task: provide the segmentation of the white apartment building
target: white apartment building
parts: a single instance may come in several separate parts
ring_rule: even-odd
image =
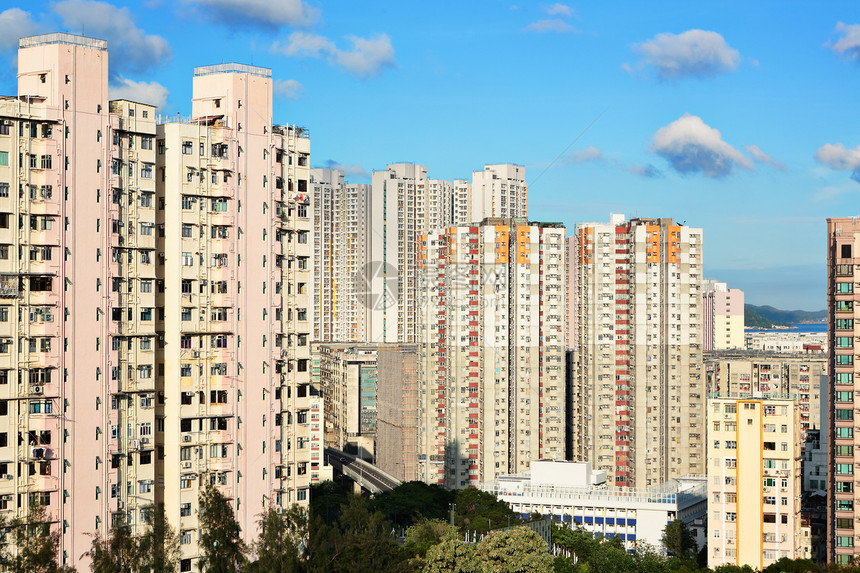
[[[584,426],[572,425],[572,443],[585,443],[587,458],[599,470],[606,470],[609,482],[621,486],[645,487],[666,482],[677,476],[704,473],[705,390],[702,366],[702,229],[675,224],[671,219],[638,218],[627,221],[620,215],[612,215],[610,223],[584,223],[576,225],[574,246],[568,245],[569,268],[575,269],[574,290],[567,316],[578,322],[567,330],[577,337],[573,344],[577,370],[574,386],[585,394]]]
[[[340,170],[312,169],[310,179],[314,215],[313,220],[313,256],[314,320],[313,341],[360,341],[365,339],[370,308],[367,299],[370,295],[369,288],[364,282],[367,270],[368,250],[372,238],[369,214],[370,185],[345,183],[343,174]]]
[[[709,419],[707,436],[708,476],[708,567],[713,568],[726,564],[751,567],[761,570],[782,558],[799,559],[810,557],[810,530],[801,523],[801,496],[802,488],[800,419],[794,400],[742,398],[715,398],[708,400]]]
[[[513,219],[486,219],[481,223],[433,231],[422,237],[417,266],[422,275],[420,329],[423,352],[419,378],[419,479],[451,488],[472,486],[500,475],[524,471],[534,459],[564,456],[565,391],[564,386],[564,229],[561,225]]]

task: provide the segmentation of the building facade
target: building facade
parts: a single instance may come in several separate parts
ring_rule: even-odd
[[[343,173],[338,170],[312,168],[310,178],[313,208],[313,255],[314,321],[313,340],[327,342],[358,342],[366,339],[369,307],[367,299],[370,295],[369,286],[364,283],[368,261],[368,250],[372,237],[369,216],[369,203],[370,185],[345,183]]]
[[[860,275],[860,222],[856,218],[832,218],[827,220],[827,232],[828,362],[830,377],[827,396],[827,419],[831,422],[827,428],[828,466],[832,471],[827,477],[827,532],[828,562],[848,565],[859,553],[860,513],[855,496],[855,476],[860,458],[860,441],[855,422],[855,397],[860,389],[860,372],[854,355],[858,331],[856,324],[860,290],[856,288],[855,276]]]
[[[744,302],[744,293],[738,288],[728,288],[726,283],[713,280],[707,278],[704,282],[703,301],[703,338],[705,351],[744,348],[745,343]]]
[[[308,503],[309,486],[320,479],[323,463],[323,410],[320,396],[310,379],[310,337],[312,330],[309,167],[310,144],[306,129],[272,124],[272,83],[270,70],[236,63],[195,68],[193,82],[192,117],[158,125],[157,148],[160,259],[163,274],[165,431],[163,448],[165,454],[164,499],[169,519],[180,530],[182,566],[195,569],[200,553],[196,543],[198,494],[212,484],[231,500],[247,542],[255,536],[259,514],[266,508]]]
[[[590,462],[574,462],[555,460],[539,460],[531,462],[531,469],[523,474],[502,476],[493,482],[481,485],[481,489],[494,494],[500,500],[508,503],[513,511],[528,519],[535,512],[567,526],[580,529],[608,539],[620,539],[626,550],[633,551],[644,542],[656,548],[662,547],[661,536],[667,524],[677,519],[685,523],[700,546],[706,541],[703,529],[708,503],[706,498],[707,488],[704,477],[677,478],[668,483],[645,488],[607,487],[605,471],[592,471]]]
[[[827,391],[827,362],[825,357],[819,354],[759,352],[736,350],[706,353],[704,362],[708,394],[734,398],[783,396],[790,395],[796,399],[801,421],[801,431],[822,428],[822,393]]]
[[[800,417],[793,400],[773,398],[767,399],[715,398],[709,400],[708,449],[708,567],[713,568],[726,564],[751,567],[762,570],[781,558],[809,559],[811,546],[810,529],[803,526],[801,515],[801,498],[802,486]]]
[[[676,224],[670,219],[626,219],[613,214],[609,224],[587,223],[576,225],[574,246],[568,249],[568,264],[575,269],[574,296],[568,315],[576,321],[573,347],[577,357],[576,386],[586,394],[583,426],[572,426],[572,442],[586,444],[587,458],[599,470],[606,470],[610,484],[640,487],[664,483],[677,476],[704,473],[705,393],[702,358],[702,230]]]
[[[530,222],[520,219],[486,219],[480,224],[449,227],[423,235],[417,264],[422,274],[420,331],[422,350],[420,386],[419,476],[424,481],[453,488],[472,486],[500,475],[525,471],[532,460],[564,456],[565,389],[564,370],[564,229],[562,225]]]

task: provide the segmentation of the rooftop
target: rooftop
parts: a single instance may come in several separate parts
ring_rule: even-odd
[[[214,65],[197,67],[194,68],[194,75],[195,77],[226,73],[243,73],[267,78],[271,78],[272,74],[272,69],[243,64],[235,63],[223,63]]]
[[[28,48],[56,44],[75,45],[103,51],[107,51],[107,41],[93,38],[65,33],[53,33],[48,34],[19,38],[19,48]]]

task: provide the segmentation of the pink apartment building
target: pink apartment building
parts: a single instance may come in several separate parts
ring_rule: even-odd
[[[246,539],[256,536],[257,519],[265,507],[307,503],[309,485],[323,478],[322,403],[309,378],[309,332],[312,325],[308,132],[298,127],[273,125],[271,70],[232,63],[195,69],[192,118],[156,126],[155,108],[133,101],[108,101],[108,55],[105,41],[67,34],[50,34],[20,40],[18,97],[0,98],[0,473],[0,510],[8,516],[26,514],[34,503],[45,504],[61,535],[61,561],[86,568],[81,559],[93,535],[122,520],[141,532],[143,507],[165,501],[169,519],[181,534],[181,571],[197,570],[197,493],[209,483],[218,486],[234,505]]]

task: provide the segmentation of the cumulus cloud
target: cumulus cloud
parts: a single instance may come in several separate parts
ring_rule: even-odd
[[[259,25],[272,27],[291,26],[305,26],[310,25],[318,21],[320,16],[320,10],[310,6],[301,0],[190,0],[191,4],[195,5],[214,21],[231,26],[243,24]]]
[[[296,100],[300,98],[304,91],[303,86],[298,81],[290,79],[291,80],[275,80],[273,87],[274,93],[290,100]]]
[[[350,74],[357,77],[371,77],[377,75],[384,67],[391,67],[395,65],[394,52],[390,39],[386,34],[380,34],[371,38],[363,38],[351,35],[344,38],[352,44],[350,49],[339,49],[332,40],[318,34],[296,31],[291,34],[286,45],[282,45],[275,41],[271,50],[289,57],[311,57],[325,59],[332,65],[342,67]]]
[[[153,105],[160,109],[165,107],[169,94],[169,90],[164,86],[156,82],[136,81],[120,76],[115,79],[109,86],[109,97],[112,99],[125,99],[141,103]]]
[[[854,61],[860,62],[860,25],[849,25],[839,22],[836,27],[836,31],[842,35],[839,39],[831,48],[837,54]]]
[[[837,143],[833,144],[826,144],[820,147],[816,152],[814,156],[815,160],[836,170],[852,171],[851,178],[860,183],[860,146],[853,149],[846,148],[842,143]]]
[[[740,60],[740,53],[728,45],[722,35],[716,32],[693,29],[680,34],[662,33],[643,43],[634,46],[634,51],[643,57],[640,66],[653,66],[659,79],[675,79],[685,77],[693,77],[704,78],[735,70]]]
[[[627,170],[632,174],[647,178],[659,178],[663,176],[663,172],[651,164],[641,165],[633,164]]]
[[[351,165],[340,163],[334,160],[330,159],[325,162],[326,168],[343,171],[345,177],[352,177],[369,178],[370,176],[368,172],[361,166],[357,164],[351,164]]]
[[[167,40],[160,36],[147,34],[135,25],[132,14],[128,8],[118,8],[109,3],[96,0],[64,0],[51,5],[52,10],[59,15],[67,29],[78,30],[85,29],[88,35],[107,40],[111,61],[111,70],[118,72],[128,71],[141,72],[164,63],[171,58],[171,50]]]
[[[17,48],[19,37],[31,35],[35,29],[35,25],[31,18],[29,13],[17,8],[10,8],[0,13],[0,50],[5,50],[13,48]]]
[[[526,26],[524,30],[541,33],[552,32],[563,33],[575,31],[575,28],[560,18],[554,18],[552,19],[544,19],[536,21]]]
[[[682,174],[701,173],[708,177],[717,178],[724,177],[732,173],[734,167],[753,169],[752,163],[739,151],[723,140],[720,132],[704,123],[700,117],[686,114],[677,120],[659,129],[654,135],[652,150],[657,154],[666,159],[674,170]]]
[[[568,159],[573,163],[578,163],[594,161],[604,161],[603,151],[593,146],[590,146],[584,149],[572,151]]]
[[[560,3],[555,3],[545,8],[545,12],[549,15],[555,15],[568,18],[572,16],[573,13],[570,7],[564,4]]]
[[[787,171],[787,166],[781,162],[775,159],[770,155],[764,152],[756,145],[746,145],[746,150],[753,158],[757,162],[768,165],[782,171]]]

